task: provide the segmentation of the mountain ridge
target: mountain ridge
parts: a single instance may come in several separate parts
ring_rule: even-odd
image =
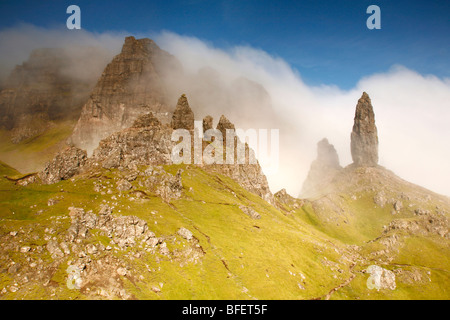
[[[179,128],[195,139],[195,115],[185,93],[160,109],[162,96],[156,98],[140,77],[146,66],[154,76],[147,49],[158,50],[152,41],[127,37],[122,51],[106,68],[91,96],[85,104],[73,137],[86,129],[79,142],[92,148],[91,153],[73,143],[62,148],[38,173],[22,174],[0,161],[0,299],[341,299],[448,299],[450,295],[449,199],[403,180],[390,171],[378,165],[378,140],[371,100],[365,91],[357,104],[352,135],[354,163],[342,169],[336,151],[326,138],[318,143],[318,155],[305,182],[310,195],[301,199],[290,196],[284,189],[272,194],[260,164],[240,164],[172,163],[172,148],[179,143],[170,137]],[[128,98],[132,96],[127,117],[107,114]],[[233,123],[223,114],[215,127],[218,132],[236,129]],[[204,116],[201,129],[214,129],[214,118],[210,116]],[[210,150],[215,141],[202,138],[200,151]],[[229,149],[214,148],[214,155],[225,156]],[[112,91],[118,80],[118,93],[108,98],[106,92]],[[158,100],[152,108],[140,103]],[[243,143],[234,137],[233,150]],[[195,155],[189,147],[180,153],[189,153],[192,159]],[[136,89],[124,89],[131,81]],[[252,150],[244,144],[247,158]],[[102,126],[112,124],[106,131]]]

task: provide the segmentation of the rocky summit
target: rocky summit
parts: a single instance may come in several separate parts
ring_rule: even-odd
[[[377,128],[375,124],[375,116],[369,95],[364,91],[357,104],[355,113],[353,129],[351,135],[351,153],[354,164],[358,166],[376,166],[378,163],[378,141]]]
[[[162,121],[166,121],[169,109],[163,81],[161,80],[162,74],[161,65],[176,64],[175,58],[161,49],[150,39],[136,39],[130,36],[126,38],[120,54],[116,55],[112,61],[107,65],[96,85],[82,109],[80,117],[71,137],[71,143],[92,153],[99,141],[112,133],[131,126],[136,118],[141,114],[151,112]]]

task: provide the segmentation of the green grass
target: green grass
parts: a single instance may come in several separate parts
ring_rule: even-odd
[[[160,237],[166,237],[167,246],[171,251],[183,249],[187,242],[175,234],[183,226],[191,231],[205,254],[197,263],[182,263],[157,254],[146,253],[139,259],[130,260],[131,270],[143,278],[131,280],[126,277],[121,278],[125,289],[137,299],[308,299],[323,297],[350,277],[350,262],[341,258],[347,244],[355,243],[364,245],[362,252],[366,254],[379,249],[377,243],[365,244],[368,239],[373,239],[381,234],[382,227],[393,219],[388,208],[375,208],[371,193],[357,195],[357,201],[344,194],[339,196],[344,206],[344,213],[339,218],[339,227],[323,221],[310,202],[289,214],[274,207],[226,176],[210,173],[198,167],[182,165],[164,166],[165,171],[175,174],[182,168],[183,197],[168,204],[140,185],[145,178],[139,176],[133,183],[133,191],[117,192],[115,183],[124,173],[114,170],[102,170],[96,177],[82,176],[52,185],[31,184],[25,187],[0,177],[0,230],[5,233],[12,229],[33,228],[38,235],[37,240],[23,242],[32,246],[45,245],[43,229],[55,225],[55,217],[61,217],[55,232],[63,234],[69,225],[68,208],[74,206],[97,213],[104,202],[114,207],[113,215],[134,215],[146,221],[150,230]],[[357,276],[349,285],[335,292],[331,299],[398,299],[407,298],[448,297],[448,272],[450,263],[447,242],[419,237],[408,238],[395,258],[387,268],[418,267],[431,272],[432,283],[425,285],[399,283],[396,291],[370,291],[366,286],[367,275],[359,272],[367,266],[360,263],[355,269]],[[67,289],[65,285],[67,260],[54,273],[52,279],[58,289],[54,298],[65,299],[85,299],[93,296],[86,293]],[[26,297],[31,299],[48,298],[52,289],[43,288],[29,282],[26,293],[10,293],[5,298]],[[96,230],[91,230],[91,236],[86,242],[108,245],[111,240]],[[239,205],[250,206],[261,215],[261,219],[253,220],[240,210]],[[113,193],[102,195],[94,190],[94,183],[107,184]],[[0,162],[0,171],[7,175],[17,175],[18,171]],[[134,190],[143,190],[148,195],[143,199],[130,199]],[[3,287],[11,283],[11,277],[2,274],[0,281]],[[125,259],[125,254],[137,249],[129,248],[127,252],[114,253],[118,258]],[[50,264],[51,258],[45,250],[40,257]],[[22,256],[18,253],[11,254],[11,259],[20,260]],[[53,206],[46,205],[49,199],[59,199]],[[160,287],[161,293],[152,292],[155,286]]]
[[[59,122],[40,135],[27,139],[17,144],[13,144],[10,139],[8,131],[0,131],[0,160],[14,167],[24,174],[41,170],[47,161],[51,160],[56,152],[64,145],[65,141],[72,133],[75,123],[74,121],[65,121],[63,122]]]

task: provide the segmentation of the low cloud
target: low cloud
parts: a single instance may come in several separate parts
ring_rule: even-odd
[[[17,26],[0,30],[0,82],[5,80],[14,67],[21,64],[29,58],[30,52],[35,49],[46,48],[62,48],[65,52],[68,60],[63,72],[75,79],[90,82],[93,77],[98,77],[101,73],[106,65],[120,49],[126,33],[105,33],[99,34],[93,33],[83,30],[68,30],[65,26],[50,28],[45,28],[27,24],[21,24]]]
[[[206,68],[212,68],[224,83],[229,83],[238,78],[245,78],[260,84],[268,94],[272,110],[261,110],[260,102],[256,99],[245,104],[224,106],[219,103],[203,106],[205,112],[225,114],[236,126],[259,128],[265,125],[280,129],[280,163],[278,172],[267,176],[273,192],[285,187],[292,195],[298,195],[309,168],[311,161],[316,158],[316,143],[325,136],[334,145],[344,166],[351,163],[350,138],[356,104],[364,90],[372,99],[379,136],[379,163],[405,179],[448,196],[450,188],[450,127],[447,122],[450,117],[450,79],[441,79],[432,75],[423,75],[399,65],[379,74],[370,75],[360,80],[352,90],[342,90],[335,86],[308,86],[301,80],[301,75],[280,58],[272,56],[264,51],[244,46],[220,49],[196,38],[181,36],[167,31],[156,36],[156,42],[179,59],[187,71],[194,74]],[[241,108],[254,115],[254,120],[240,117]],[[213,93],[204,88],[203,96]],[[193,87],[186,83],[186,88]],[[214,102],[214,96],[209,99]]]
[[[261,50],[246,46],[238,46],[220,49],[205,41],[168,32],[136,35],[136,37],[152,37],[159,46],[178,58],[185,72],[184,76],[168,75],[173,84],[172,94],[174,105],[180,93],[186,93],[198,121],[208,114],[213,116],[216,124],[222,113],[239,128],[251,128],[280,129],[280,155],[278,172],[267,175],[273,193],[284,187],[295,197],[299,194],[311,162],[316,158],[316,143],[325,137],[336,147],[342,166],[351,164],[350,137],[356,103],[364,90],[371,96],[378,130],[380,164],[391,170],[405,179],[440,193],[449,195],[450,185],[450,127],[447,122],[450,117],[450,78],[443,79],[430,75],[423,75],[399,65],[378,74],[369,75],[359,81],[352,90],[342,90],[336,86],[308,86],[302,81],[301,74],[291,68],[288,63]],[[64,28],[47,29],[24,24],[13,28],[0,30],[0,80],[4,80],[14,66],[26,61],[32,49],[47,47],[61,47],[70,52],[72,58],[65,71],[80,79],[87,79],[100,76],[104,66],[119,52],[126,33],[93,33],[83,30],[71,31]]]

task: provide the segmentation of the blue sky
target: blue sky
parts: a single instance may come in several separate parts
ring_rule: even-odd
[[[0,1],[0,30],[23,22],[43,27],[64,27],[68,16],[65,11],[68,5],[76,4],[81,8],[82,28],[92,32],[118,31],[133,34],[153,34],[166,30],[183,35],[196,37],[220,48],[226,48],[238,45],[247,45],[264,50],[274,56],[282,58],[298,71],[304,81],[310,85],[333,84],[345,90],[353,87],[362,77],[387,70],[398,63],[422,74],[433,74],[441,78],[450,77],[450,1],[356,0],[337,0],[331,1],[311,0],[281,1],[250,0],[208,1],[199,0],[181,1],[115,1],[97,0],[83,1],[79,0],[63,1],[46,0],[22,1]],[[367,7],[372,4],[378,5],[381,10],[381,30],[366,29]]]

